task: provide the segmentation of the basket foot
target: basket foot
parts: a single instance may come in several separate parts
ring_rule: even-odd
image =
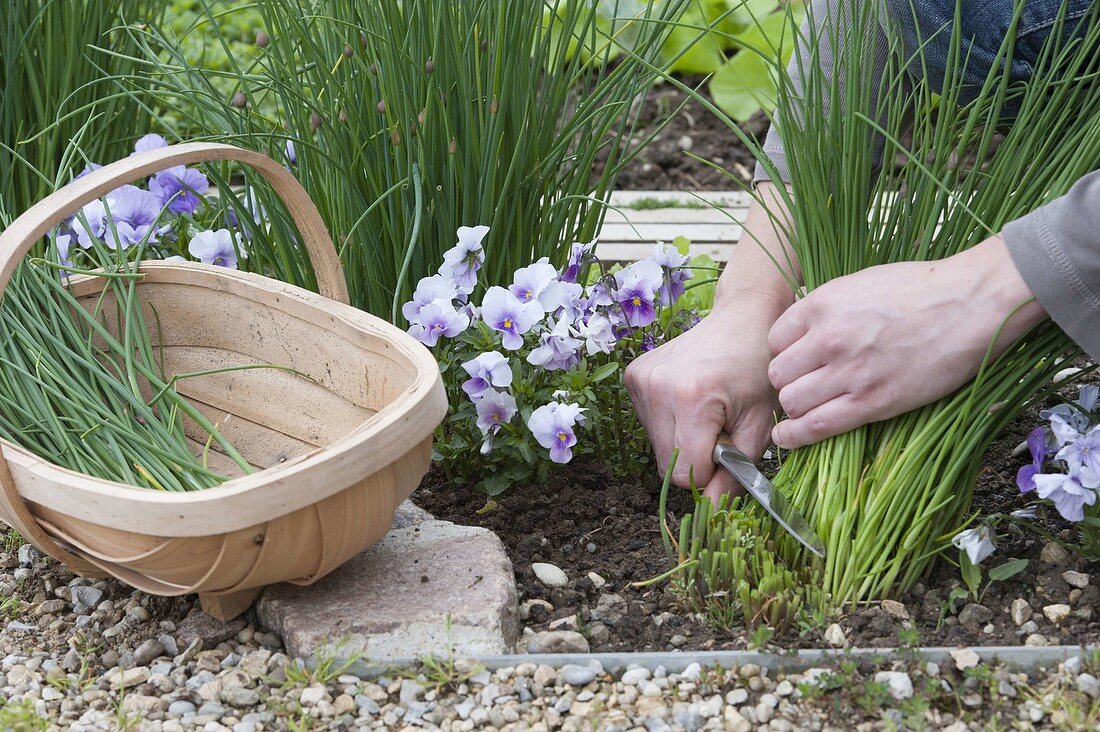
[[[202,610],[209,615],[224,622],[234,619],[248,609],[259,595],[263,588],[258,587],[239,591],[220,594],[199,593],[199,598]]]

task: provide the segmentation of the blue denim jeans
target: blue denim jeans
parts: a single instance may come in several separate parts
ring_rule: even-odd
[[[966,86],[961,99],[964,103],[972,100],[988,76],[1012,24],[1017,3],[1013,0],[960,0],[960,25],[955,27],[956,0],[885,0],[889,21],[908,55],[922,53],[929,79],[934,89],[942,86],[949,52],[955,42],[955,33],[960,33],[962,56],[967,63],[962,71]],[[1083,30],[1083,19],[1099,0],[1026,0],[1016,32],[1016,43],[1009,73],[1012,81],[1025,81],[1033,74],[1036,62],[1055,28],[1064,6],[1064,22],[1059,29],[1065,41]]]

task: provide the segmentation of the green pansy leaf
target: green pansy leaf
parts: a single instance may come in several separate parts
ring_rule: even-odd
[[[1002,581],[1011,577],[1019,573],[1025,569],[1029,563],[1029,559],[1017,559],[1019,560],[1010,561],[993,568],[989,570],[989,579],[996,581]]]
[[[612,362],[601,366],[592,372],[590,379],[590,383],[597,383],[609,377],[618,371],[620,364]]]

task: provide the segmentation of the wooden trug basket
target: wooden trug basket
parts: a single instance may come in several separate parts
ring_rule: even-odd
[[[274,369],[254,369],[181,380],[177,386],[258,470],[246,476],[224,455],[211,451],[210,466],[234,478],[217,487],[193,492],[164,492],[98,479],[58,467],[12,443],[0,439],[0,517],[39,549],[84,576],[113,576],[141,590],[160,595],[199,593],[205,611],[226,620],[244,611],[265,585],[285,581],[304,585],[314,582],[381,538],[390,527],[396,506],[414,491],[430,462],[432,432],[446,413],[446,399],[438,367],[428,350],[398,328],[351,306],[335,250],[317,210],[292,175],[265,155],[224,145],[191,142],[134,155],[83,176],[30,208],[0,235],[0,292],[27,251],[64,218],[115,188],[171,166],[229,159],[247,164],[262,174],[287,205],[314,265],[321,295],[258,275],[199,264],[142,262],[139,287],[147,324],[159,323],[165,371],[170,374],[257,363],[287,366],[309,377]],[[73,293],[91,309],[104,288],[101,278],[73,278]],[[206,435],[192,424],[185,427],[197,455],[205,447]],[[115,313],[109,302],[100,312]]]

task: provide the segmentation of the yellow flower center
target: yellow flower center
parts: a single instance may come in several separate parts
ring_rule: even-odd
[[[503,322],[503,326],[505,329],[509,329],[513,327],[513,322],[510,318],[506,318]]]
[[[641,305],[641,302],[640,297],[636,296],[634,297],[633,297],[631,301],[633,306],[637,307]]]
[[[528,289],[529,290],[525,290],[525,297],[529,299],[532,298],[533,294],[532,290]]]
[[[566,433],[562,432],[559,432],[557,436],[560,442],[567,442],[567,437]]]

